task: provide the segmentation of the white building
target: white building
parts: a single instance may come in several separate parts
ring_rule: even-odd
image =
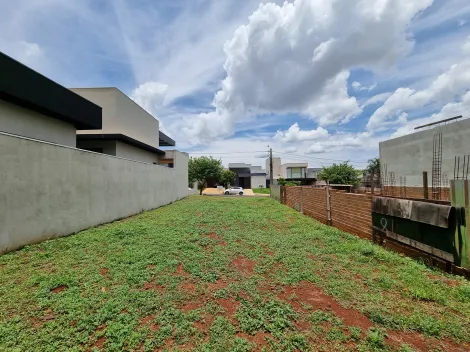
[[[323,168],[308,168],[308,162],[286,163],[282,164],[280,157],[274,157],[272,161],[273,165],[273,178],[274,184],[277,184],[277,180],[280,178],[287,180],[294,181],[299,181],[303,184],[317,184],[318,174]],[[267,179],[270,180],[270,160],[269,157],[266,161]]]

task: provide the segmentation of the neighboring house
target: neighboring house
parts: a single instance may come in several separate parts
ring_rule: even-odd
[[[434,126],[428,126],[433,128],[422,130],[417,130],[417,132],[397,138],[381,142],[379,143],[380,153],[380,160],[383,172],[386,167],[387,175],[383,174],[384,186],[392,185],[403,186],[405,182],[407,187],[423,187],[423,171],[427,171],[429,189],[432,185],[433,151],[433,142],[435,134],[442,133],[442,152],[441,187],[449,187],[448,181],[453,179],[454,174],[455,156],[460,157],[460,178],[462,178],[463,164],[463,155],[470,155],[470,119],[465,119],[456,121],[444,125]],[[464,173],[466,177],[466,168]]]
[[[261,168],[261,166],[252,166],[251,164],[239,163],[230,163],[228,168],[236,174],[236,178],[234,186],[242,187],[247,189],[256,188],[266,188],[266,171]]]
[[[317,180],[317,175],[323,168],[308,168],[308,163],[289,163],[281,164],[281,158],[275,157],[273,160],[273,178],[274,184],[277,184],[277,180],[280,178],[291,181],[300,181],[302,185],[316,184]],[[270,168],[270,161],[269,157],[266,161],[267,179],[269,180],[270,176],[269,172]]]
[[[95,99],[89,99],[69,90],[5,55],[0,52],[0,207],[0,253],[11,251],[26,245],[57,237],[73,234],[87,228],[120,219],[168,204],[188,196],[188,154],[175,151],[161,151],[159,146],[173,146],[175,142],[160,132],[158,121],[115,88],[105,90],[104,102],[94,103]]]
[[[20,136],[72,147],[76,147],[76,129],[87,129],[93,131],[99,130],[102,126],[101,108],[89,101],[54,82],[44,76],[0,52],[0,69],[1,73],[0,84],[0,131]]]
[[[175,141],[159,131],[159,121],[117,88],[72,88],[71,90],[103,108],[103,119],[102,130],[77,130],[77,144],[78,148],[128,159],[173,167],[174,163],[172,154],[158,149],[162,147],[175,146]]]

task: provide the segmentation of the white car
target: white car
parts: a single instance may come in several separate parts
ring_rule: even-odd
[[[225,190],[224,193],[226,195],[240,195],[240,196],[244,194],[244,189],[241,187],[232,187],[230,188]]]

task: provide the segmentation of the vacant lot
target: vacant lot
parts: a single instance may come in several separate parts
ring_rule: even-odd
[[[76,235],[25,248],[20,251],[0,257],[0,350],[34,351],[95,350],[120,351],[182,350],[219,351],[276,350],[329,351],[352,350],[368,351],[399,350],[469,351],[470,337],[470,284],[463,279],[435,272],[416,262],[314,221],[269,199],[210,197],[195,197],[128,219],[85,231]]]

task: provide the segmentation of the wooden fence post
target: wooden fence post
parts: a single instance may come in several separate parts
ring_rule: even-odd
[[[327,225],[331,225],[332,223],[331,214],[330,191],[329,182],[327,181],[326,189],[327,205]]]

